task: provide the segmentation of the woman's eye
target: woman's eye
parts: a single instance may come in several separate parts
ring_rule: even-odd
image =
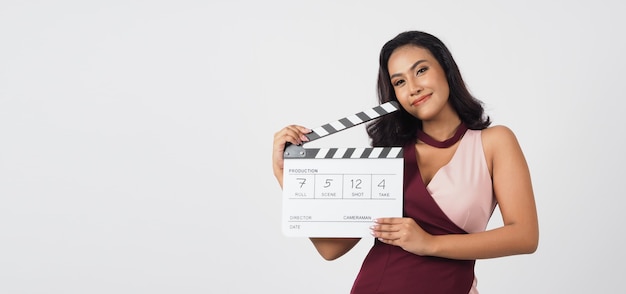
[[[394,82],[393,85],[397,87],[398,86],[402,85],[404,82],[404,80],[398,80]]]
[[[428,67],[421,67],[423,68],[419,68],[417,71],[417,75],[419,75],[427,71],[428,69]]]

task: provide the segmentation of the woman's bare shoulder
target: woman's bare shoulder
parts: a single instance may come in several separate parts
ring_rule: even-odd
[[[483,140],[496,141],[507,140],[507,141],[512,139],[515,140],[515,135],[513,131],[509,127],[502,125],[495,125],[482,130],[482,134]]]
[[[487,152],[502,149],[519,148],[519,144],[517,139],[513,131],[509,127],[502,125],[496,125],[482,130],[482,137],[483,145]]]

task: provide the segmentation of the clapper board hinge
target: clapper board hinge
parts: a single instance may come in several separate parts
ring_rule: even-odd
[[[397,101],[390,101],[375,107],[335,121],[328,123],[316,128],[312,129],[311,133],[304,135],[310,140],[307,142],[310,142],[346,129],[353,127],[399,110],[399,105]],[[315,158],[315,156],[307,155],[307,150],[301,145],[288,144],[284,152],[284,158]],[[402,156],[401,152],[397,155],[384,148],[368,148],[374,150],[379,151],[387,156],[395,158],[397,156]],[[334,153],[339,148],[332,148],[330,152]],[[313,149],[316,153],[321,149]]]

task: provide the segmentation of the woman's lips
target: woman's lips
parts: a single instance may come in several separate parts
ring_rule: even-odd
[[[416,106],[423,103],[424,102],[429,98],[431,97],[432,93],[430,94],[424,95],[415,100],[411,103],[411,106]]]

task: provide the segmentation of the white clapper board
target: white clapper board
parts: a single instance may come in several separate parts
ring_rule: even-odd
[[[403,172],[404,168],[402,147],[327,148],[305,148],[301,145],[290,144],[285,148],[284,157],[283,188],[283,219],[282,223],[284,235],[291,237],[371,237],[369,228],[373,223],[375,218],[384,217],[402,217],[403,183]],[[315,128],[307,136],[309,142],[394,112],[399,109],[398,103],[393,101]]]

